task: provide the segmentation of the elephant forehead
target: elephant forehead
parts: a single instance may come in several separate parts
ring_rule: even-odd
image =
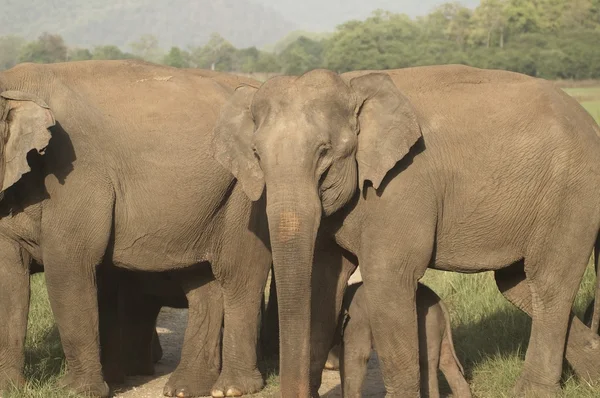
[[[293,110],[303,112],[331,112],[339,114],[343,114],[354,111],[355,101],[352,90],[337,75],[330,73],[325,74],[319,73],[308,73],[297,78],[286,77],[278,79],[272,79],[264,83],[255,96],[254,103],[256,111],[260,112],[260,108],[267,108],[278,111],[283,110]]]

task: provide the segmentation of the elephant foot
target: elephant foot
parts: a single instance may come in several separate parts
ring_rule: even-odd
[[[212,388],[219,376],[219,371],[198,371],[198,369],[189,369],[185,372],[176,370],[171,376],[165,385],[163,390],[163,394],[168,397],[176,397],[183,398],[192,397],[209,396],[211,392]]]
[[[248,394],[252,394],[262,390],[265,384],[264,379],[257,369],[249,374],[245,374],[229,372],[226,371],[222,372],[219,378],[213,387],[211,393],[212,397],[218,398],[227,397],[237,397]]]
[[[518,381],[513,391],[513,396],[521,398],[521,397],[530,398],[554,398],[558,396],[560,392],[560,385],[558,384],[548,385],[524,379],[522,376]]]
[[[13,390],[17,390],[23,388],[26,382],[24,376],[20,370],[8,370],[4,371],[0,371],[0,392],[5,391]]]
[[[78,394],[96,398],[108,398],[110,391],[108,384],[104,381],[102,377],[94,376],[96,377],[78,377],[69,372],[59,380],[57,384],[59,388],[68,390]]]
[[[325,364],[324,368],[327,370],[334,371],[338,370],[339,368],[338,364],[328,359]]]

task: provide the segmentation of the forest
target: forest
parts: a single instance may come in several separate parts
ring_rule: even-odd
[[[316,68],[326,68],[339,72],[361,69],[388,69],[423,65],[456,63],[480,67],[510,70],[548,79],[570,79],[579,80],[600,78],[600,0],[482,0],[474,10],[455,2],[443,3],[426,16],[413,18],[404,14],[378,10],[365,20],[351,20],[341,24],[331,33],[294,31],[269,48],[237,48],[218,32],[214,32],[203,46],[160,48],[160,38],[152,34],[143,35],[123,48],[110,43],[90,48],[71,47],[60,35],[49,32],[30,42],[16,35],[0,37],[0,69],[9,68],[20,62],[52,63],[71,60],[139,58],[178,67],[195,67],[242,73],[255,73],[259,72],[297,74]]]

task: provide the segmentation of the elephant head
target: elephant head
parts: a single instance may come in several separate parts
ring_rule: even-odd
[[[0,94],[0,152],[4,155],[0,160],[0,192],[2,193],[20,179],[22,175],[30,171],[26,156],[31,150],[35,150],[39,153],[43,153],[51,137],[48,128],[55,124],[55,119],[47,104],[42,100],[30,94],[18,91],[5,91]]]
[[[222,111],[214,132],[214,157],[235,176],[250,199],[255,200],[260,198],[266,185],[267,210],[278,294],[281,341],[281,388],[290,396],[305,396],[309,395],[311,270],[316,236],[322,217],[331,214],[347,204],[368,179],[376,190],[388,171],[407,154],[412,146],[422,135],[414,109],[407,98],[401,94],[388,75],[374,72],[347,80],[328,70],[315,70],[298,77],[283,76],[270,79],[259,88],[239,86]]]

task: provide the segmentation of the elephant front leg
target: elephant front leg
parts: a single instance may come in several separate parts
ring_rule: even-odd
[[[105,256],[111,234],[114,197],[109,184],[104,181],[93,181],[80,175],[73,171],[59,193],[55,193],[52,200],[47,203],[42,221],[42,240],[44,244],[43,262],[45,269],[46,282],[51,306],[58,328],[64,353],[67,361],[67,375],[61,380],[60,385],[73,391],[95,397],[107,397],[109,393],[108,385],[104,382],[100,358],[98,300],[97,294],[96,271]],[[94,190],[87,189],[94,185]]]
[[[420,378],[416,296],[417,282],[423,275],[429,263],[433,241],[429,244],[420,244],[414,234],[409,238],[399,238],[400,242],[407,243],[409,247],[397,248],[399,251],[382,248],[374,251],[370,250],[359,259],[373,339],[374,346],[380,360],[382,374],[388,397],[420,397]]]
[[[14,242],[1,241],[0,250],[2,254],[0,261],[0,320],[0,366],[0,392],[13,387],[22,387],[25,382],[23,375],[24,359],[24,346],[29,308],[30,288],[30,276],[29,272],[30,256]]]
[[[170,397],[190,397],[210,395],[212,387],[218,378],[221,364],[220,350],[221,346],[221,330],[223,322],[223,300],[220,286],[214,278],[208,264],[200,264],[201,269],[172,272],[173,277],[180,282],[188,301],[188,321],[184,337],[180,362],[164,387],[164,395]]]
[[[343,298],[349,277],[356,268],[356,259],[337,245],[334,241],[327,239],[317,239],[317,244],[313,261],[311,317],[311,396],[318,396],[323,370],[326,365],[327,359],[333,343],[337,326]]]

